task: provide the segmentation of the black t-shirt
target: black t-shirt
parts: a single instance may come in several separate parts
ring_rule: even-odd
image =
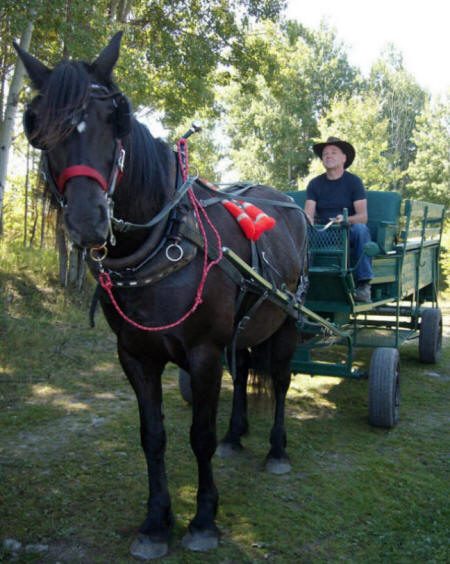
[[[312,200],[316,202],[316,216],[321,223],[326,223],[331,218],[343,213],[343,209],[347,207],[349,215],[355,215],[355,210],[353,204],[354,201],[366,199],[366,193],[361,179],[357,176],[345,170],[344,173],[340,178],[333,180],[328,179],[325,173],[314,178],[310,181],[307,187],[307,199]]]

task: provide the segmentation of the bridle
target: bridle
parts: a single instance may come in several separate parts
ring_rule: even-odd
[[[130,132],[130,121],[131,109],[125,96],[119,91],[109,91],[105,86],[93,84],[90,88],[101,92],[90,95],[98,99],[112,98],[115,106],[116,132],[116,137],[112,168],[108,179],[96,169],[88,165],[81,163],[72,165],[64,169],[56,178],[51,169],[48,156],[48,150],[40,146],[43,151],[42,164],[42,173],[50,191],[63,210],[68,205],[64,194],[67,182],[71,179],[79,177],[89,178],[95,181],[106,195],[109,227],[109,238],[111,245],[115,244],[114,231],[121,232],[139,230],[149,230],[167,218],[172,210],[176,208],[196,181],[196,177],[188,176],[177,172],[173,198],[148,222],[141,224],[134,223],[114,217],[114,202],[113,197],[115,190],[123,175],[126,152],[122,143],[122,138]],[[72,122],[73,128],[82,133],[86,127],[85,120],[86,103],[81,110],[73,114]],[[185,138],[200,128],[193,125],[191,129],[182,137]]]
[[[115,120],[121,124],[116,126],[117,131],[114,151],[112,168],[108,179],[98,170],[84,163],[75,164],[65,168],[56,179],[51,169],[48,157],[48,152],[44,147],[40,147],[43,151],[43,173],[50,190],[60,206],[64,208],[66,204],[64,194],[67,182],[72,178],[81,177],[89,178],[97,182],[110,200],[123,175],[124,165],[126,155],[122,140],[129,132],[131,110],[128,100],[119,90],[110,91],[106,86],[94,83],[89,87],[93,91],[89,97],[97,99],[105,99],[112,98],[115,109]],[[85,116],[87,104],[86,102],[80,110],[74,113],[71,121],[72,127],[81,133],[86,129]]]
[[[108,180],[96,169],[88,165],[82,164],[71,165],[63,170],[56,179],[51,170],[48,158],[48,154],[44,151],[42,161],[42,172],[49,189],[62,209],[66,207],[66,200],[64,195],[67,182],[72,178],[81,177],[86,177],[95,180],[110,200],[113,194],[123,175],[125,158],[126,153],[121,139],[116,139],[112,168]]]

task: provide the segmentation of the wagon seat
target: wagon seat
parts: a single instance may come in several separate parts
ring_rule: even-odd
[[[310,271],[311,284],[307,302],[317,311],[328,311],[332,302],[338,303],[337,309],[349,302],[349,294],[354,287],[354,281],[349,269],[349,251],[346,244],[347,240],[345,230],[336,225],[323,234],[318,234],[314,229],[310,229],[309,238],[311,256]],[[373,261],[374,271],[373,286],[377,284],[384,286],[393,282],[395,278],[395,271],[389,259],[395,248],[400,219],[401,197],[398,192],[373,191],[367,191],[368,209],[368,225],[372,239],[378,246],[378,252]],[[288,193],[300,207],[304,208],[306,197],[306,190]],[[330,276],[331,280],[326,281]]]

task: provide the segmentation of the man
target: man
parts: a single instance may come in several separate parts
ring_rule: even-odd
[[[371,302],[370,281],[373,277],[371,259],[363,253],[364,245],[370,240],[370,233],[367,226],[367,200],[364,186],[360,178],[346,170],[352,163],[355,157],[355,149],[351,144],[334,137],[329,137],[326,142],[318,143],[313,146],[314,153],[321,159],[326,172],[312,179],[308,184],[305,207],[305,212],[313,225],[316,218],[322,223],[326,223],[333,219],[339,223],[343,221],[343,209],[348,208],[348,221],[350,225],[349,236],[352,253],[354,260],[359,262],[354,274],[356,283],[355,300],[359,302]]]

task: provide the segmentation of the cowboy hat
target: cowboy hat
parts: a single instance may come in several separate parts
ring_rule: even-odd
[[[346,161],[343,168],[348,168],[352,163],[355,157],[356,152],[354,148],[351,144],[336,137],[328,137],[327,141],[319,143],[313,145],[313,150],[316,155],[321,159],[322,157],[322,153],[325,147],[331,145],[337,146],[346,156]]]

